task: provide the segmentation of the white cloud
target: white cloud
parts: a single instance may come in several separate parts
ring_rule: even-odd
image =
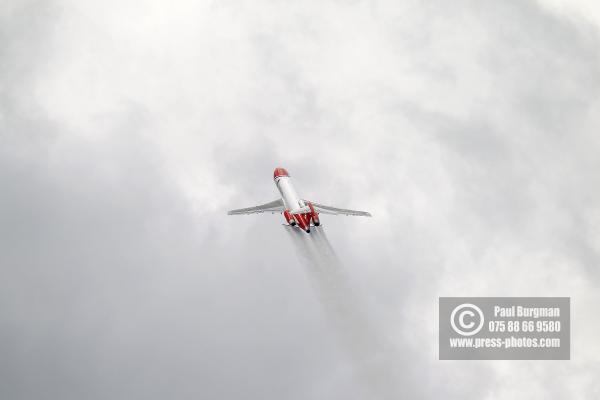
[[[243,391],[258,398],[305,397],[347,397],[356,389],[351,363],[331,331],[276,216],[226,217],[225,210],[272,200],[276,195],[270,176],[275,165],[288,167],[301,194],[318,201],[372,211],[373,220],[324,218],[324,225],[341,259],[395,343],[409,343],[416,350],[396,359],[398,370],[414,372],[406,391],[433,398],[508,398],[524,391],[532,398],[575,393],[583,399],[598,391],[589,371],[598,372],[599,348],[591,344],[598,327],[591,320],[597,304],[598,274],[598,94],[600,90],[597,28],[578,16],[594,19],[590,3],[478,2],[311,2],[293,5],[275,2],[89,2],[59,1],[55,3],[11,3],[2,10],[0,58],[8,61],[0,72],[0,178],[4,192],[0,200],[1,268],[3,286],[0,319],[8,328],[9,366],[0,366],[0,390],[8,397],[43,392],[62,399],[66,391],[108,397],[167,397],[176,386],[180,397],[238,398]],[[573,297],[573,360],[568,363],[441,363],[435,359],[434,303],[439,295],[564,295]],[[51,369],[53,380],[34,380]],[[47,361],[36,363],[31,347]]]

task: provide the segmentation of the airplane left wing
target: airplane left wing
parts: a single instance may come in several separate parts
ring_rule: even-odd
[[[369,212],[363,211],[354,210],[337,208],[320,204],[306,200],[303,201],[307,202],[311,202],[313,206],[317,212],[325,214],[340,215],[362,216],[369,217],[373,217]]]
[[[280,212],[284,211],[284,207],[282,199],[279,199],[274,201],[260,205],[252,207],[239,209],[228,211],[227,215],[233,215],[252,214],[268,212]]]

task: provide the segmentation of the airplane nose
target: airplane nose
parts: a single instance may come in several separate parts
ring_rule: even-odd
[[[289,174],[285,168],[279,167],[274,169],[274,179],[285,176],[285,177],[289,177]]]

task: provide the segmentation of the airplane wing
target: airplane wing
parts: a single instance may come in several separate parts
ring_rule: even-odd
[[[329,206],[324,205],[310,201],[304,200],[306,202],[310,202],[313,206],[317,212],[325,214],[340,215],[362,216],[369,217],[373,216],[369,212],[346,209],[337,208]]]
[[[233,215],[252,214],[268,212],[280,212],[284,211],[284,207],[282,199],[279,199],[274,201],[264,204],[252,207],[239,209],[228,211],[227,215]]]

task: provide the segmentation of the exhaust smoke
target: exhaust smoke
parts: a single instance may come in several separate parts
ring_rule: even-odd
[[[386,341],[385,336],[370,319],[365,309],[366,305],[354,289],[342,263],[328,239],[322,227],[315,227],[310,235],[288,226],[283,226],[293,243],[299,258],[306,271],[327,318],[338,337],[343,348],[347,351],[355,366],[357,377],[369,393],[369,398],[384,399],[401,399],[400,388],[404,379],[396,370],[395,361],[399,355],[393,347]]]

